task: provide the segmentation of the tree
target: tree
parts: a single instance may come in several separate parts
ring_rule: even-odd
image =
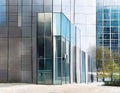
[[[120,59],[120,55],[109,50],[108,48],[102,47],[100,47],[100,46],[96,48],[96,59],[97,73],[98,78],[103,78],[103,82],[105,78],[111,78],[111,82],[112,80],[113,82],[113,76],[115,76],[116,74],[117,77],[114,77],[114,80],[115,79],[119,78],[118,77],[118,75],[119,71],[120,73],[120,67],[118,58],[119,59]],[[119,73],[119,77],[120,79],[120,75]]]

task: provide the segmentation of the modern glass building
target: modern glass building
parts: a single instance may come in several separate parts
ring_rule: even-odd
[[[37,79],[38,83],[55,84],[61,84],[70,83],[70,71],[71,73],[75,73],[80,70],[75,69],[77,68],[76,62],[80,63],[80,59],[79,61],[74,60],[78,58],[75,57],[80,53],[80,31],[73,25],[72,25],[70,21],[63,13],[56,12],[54,13],[38,13],[38,24],[37,29],[38,27],[37,40],[37,61],[38,59],[37,64],[38,68],[37,73]],[[70,64],[72,67],[74,72],[71,72],[70,69]],[[73,75],[71,76],[77,79],[76,75]],[[72,49],[71,51],[71,47],[72,45]],[[74,80],[73,80],[74,82],[76,81]],[[77,52],[78,54],[76,54]],[[71,60],[72,58],[72,62]]]
[[[101,63],[102,65],[109,61],[111,58],[112,57],[114,61],[113,63],[115,63],[115,64],[119,65],[119,59],[114,56],[113,55],[113,54],[118,55],[120,54],[120,41],[119,43],[120,39],[120,27],[119,29],[120,23],[120,7],[119,7],[120,5],[120,1],[118,0],[97,0],[97,46],[101,46],[102,50],[101,52],[102,58],[102,63]],[[118,72],[114,72],[115,68],[116,67],[110,69],[113,69],[113,73],[117,73]],[[108,49],[110,53],[108,53],[107,54],[106,49]],[[99,71],[99,68],[98,69]]]
[[[79,11],[81,5],[79,4],[84,3],[86,3],[79,0],[0,0],[0,81],[3,82],[25,82],[43,84],[59,84],[78,83],[82,82],[83,83],[88,82],[88,65],[89,67],[88,60],[88,55],[89,55],[88,51],[80,47],[82,46],[83,38],[81,41],[81,37],[82,30],[85,31],[85,29],[80,30],[80,26],[84,24],[81,28],[87,27],[87,24],[81,23],[83,24],[80,23],[81,19]],[[91,26],[95,28],[95,24],[91,24],[90,22],[88,28],[90,27],[91,29]],[[96,31],[94,30],[93,34]],[[88,45],[85,46],[89,46],[89,43]]]

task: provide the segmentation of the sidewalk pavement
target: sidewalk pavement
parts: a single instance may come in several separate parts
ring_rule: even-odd
[[[84,84],[74,84],[58,85],[39,85],[31,84],[15,83],[10,83],[8,84],[0,84],[0,93],[120,93],[120,87],[116,87],[102,86],[102,83],[98,83]]]

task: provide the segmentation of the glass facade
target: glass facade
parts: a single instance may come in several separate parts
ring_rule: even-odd
[[[86,82],[86,56],[85,52],[82,51],[82,60],[81,73],[81,80],[82,84],[84,82]]]
[[[38,72],[37,82],[41,84],[65,84],[70,83],[70,67],[71,65],[73,69],[72,71],[73,75],[72,76],[73,82],[76,82],[76,73],[77,75],[76,68],[77,64],[76,63],[80,63],[80,58],[79,60],[80,52],[80,32],[75,25],[72,25],[68,18],[62,13],[57,13],[58,12],[54,13],[46,13],[38,13],[38,17],[37,36],[37,59],[38,69],[37,74]],[[78,58],[77,62],[76,61],[76,56],[75,56],[76,54]],[[71,57],[73,58],[71,62]],[[79,65],[78,68],[80,68]],[[53,24],[52,22],[53,19]],[[64,26],[65,25],[67,26]]]
[[[67,18],[63,13],[53,13],[53,31],[54,37],[53,41],[54,47],[53,46],[54,50],[54,54],[55,60],[54,62],[55,66],[54,70],[55,70],[54,80],[54,84],[59,84],[70,83],[70,73],[71,69],[69,68],[73,68],[72,73],[74,73],[74,75],[71,75],[72,79],[72,81],[76,82],[75,81],[76,75],[75,73],[76,69],[76,55],[75,57],[76,53],[76,39],[77,41],[76,36],[76,32],[78,32],[75,26],[73,24],[72,26],[70,22]],[[56,20],[58,20],[57,23],[58,24],[54,23],[57,21]],[[61,23],[61,28],[59,27],[60,25]],[[61,49],[63,50],[58,50]],[[67,26],[64,26],[65,25]]]
[[[5,82],[24,82],[44,84],[66,84],[75,82],[76,83],[80,83],[82,62],[81,61],[81,53],[82,47],[80,46],[85,44],[81,44],[85,38],[86,41],[87,35],[84,37],[85,36],[80,34],[84,32],[89,28],[84,29],[84,27],[89,27],[92,29],[88,32],[96,30],[91,28],[96,24],[88,23],[84,24],[85,19],[84,21],[80,19],[84,18],[79,11],[81,5],[83,3],[82,0],[26,0],[0,0],[0,52],[1,50],[0,57],[0,81]],[[113,26],[120,23],[116,23],[115,19],[112,24]],[[111,28],[115,33],[117,28]],[[88,21],[87,22],[89,21],[88,17],[86,17]],[[113,35],[113,39],[115,36],[117,35]],[[86,49],[85,52],[89,52]],[[83,37],[81,40],[81,36]],[[81,30],[78,29],[81,28]]]
[[[37,76],[38,83],[51,84],[52,84],[52,70],[53,62],[52,64],[53,60],[52,55],[53,55],[52,50],[52,27],[51,29],[52,25],[51,27],[52,23],[52,14],[48,13],[38,13],[38,19],[37,34],[37,58],[38,66],[37,64],[38,68],[38,78]]]
[[[103,66],[106,64],[110,64],[110,68],[112,72],[108,72],[108,71],[105,73],[116,73],[117,75],[113,74],[113,78],[116,79],[117,76],[119,72],[119,70],[116,70],[116,67],[112,67],[112,65],[120,66],[119,65],[118,60],[119,60],[116,56],[120,54],[119,49],[120,49],[119,46],[120,45],[119,40],[120,28],[119,30],[120,22],[119,24],[120,15],[119,17],[120,13],[120,9],[119,4],[120,6],[120,1],[118,0],[114,1],[116,0],[109,0],[111,1],[105,0],[97,0],[97,6],[98,4],[97,9],[97,46],[100,47],[101,45],[101,52],[102,62],[101,62],[103,74],[104,73],[106,72],[104,70],[108,68]],[[101,76],[99,72],[100,72],[100,65],[96,66],[98,67],[97,70],[98,68],[98,72],[99,76],[98,74],[99,81],[101,79],[106,80],[110,80],[110,78],[108,79],[109,76]],[[110,60],[112,59],[112,63],[109,62],[111,62]],[[119,69],[118,67],[117,69]],[[106,52],[107,51],[109,52]]]
[[[0,48],[1,52],[0,59],[0,81],[5,82],[3,81],[20,82],[18,81],[25,82],[32,82],[32,43],[31,26],[31,22],[27,22],[31,20],[31,11],[32,10],[26,12],[29,13],[29,17],[28,16],[24,14],[24,10],[23,12],[22,9],[25,10],[24,7],[28,7],[26,9],[32,5],[23,5],[22,1],[20,0],[0,0]],[[22,26],[20,26],[19,27],[20,21]],[[30,19],[30,20],[25,19],[25,18],[29,18]],[[21,10],[21,12],[19,11]]]

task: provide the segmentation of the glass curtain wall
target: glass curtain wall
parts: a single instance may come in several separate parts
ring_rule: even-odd
[[[62,64],[61,63],[62,58],[61,55],[61,23],[60,25],[61,21],[61,17],[60,13],[54,13],[53,16],[53,37],[54,35],[53,40],[53,46],[54,60],[54,68],[53,73],[54,71],[54,78],[53,76],[54,82],[53,80],[54,84],[61,84],[62,80],[61,73],[62,73],[61,68]]]
[[[81,72],[81,82],[84,83],[86,82],[86,55],[84,51],[82,51],[82,59]]]
[[[52,14],[50,13],[38,13],[38,24],[37,39],[37,52],[38,72],[37,70],[38,74],[38,78],[37,76],[38,83],[48,84],[52,84],[52,76],[53,72],[52,74],[53,59],[52,46],[53,48],[52,43]]]
[[[92,59],[90,55],[88,55],[88,82],[93,82],[94,80],[94,71],[93,73],[94,69],[94,64]]]
[[[54,75],[55,73],[54,78],[54,84],[62,84],[69,83],[70,81],[70,73],[69,75],[70,69],[70,51],[69,53],[70,49],[70,23],[66,16],[65,15],[61,13],[53,13],[53,35],[54,35],[53,39],[54,43],[53,42],[54,48],[53,46],[54,50],[53,48],[54,52]]]
[[[120,9],[119,4],[120,6],[120,1],[118,0],[117,1],[113,0],[109,1],[107,0],[97,0],[97,46],[101,47],[101,53],[97,56],[101,56],[102,60],[98,60],[97,62],[98,62],[97,68],[98,72],[98,80],[111,80],[120,79],[119,76],[120,69],[119,66],[120,66],[118,56],[120,55],[119,48],[120,50],[119,45],[120,45],[119,42],[119,34],[120,30],[119,28],[120,24],[119,20],[120,18],[119,14],[120,16]],[[103,74],[102,74],[99,72],[103,72]],[[101,61],[101,64],[98,63]],[[104,73],[108,73],[107,75]],[[110,66],[106,65],[109,64]]]
[[[0,0],[0,49],[1,53],[0,58],[0,80],[3,81],[8,82],[6,81],[15,82],[32,82],[32,63],[31,58],[32,54],[31,53],[32,47],[31,43],[32,43],[31,39],[31,12],[31,0]],[[27,34],[26,33],[26,32],[30,34],[29,35]],[[28,1],[27,2],[27,3],[24,2]],[[26,29],[29,28],[30,28],[30,29]]]

